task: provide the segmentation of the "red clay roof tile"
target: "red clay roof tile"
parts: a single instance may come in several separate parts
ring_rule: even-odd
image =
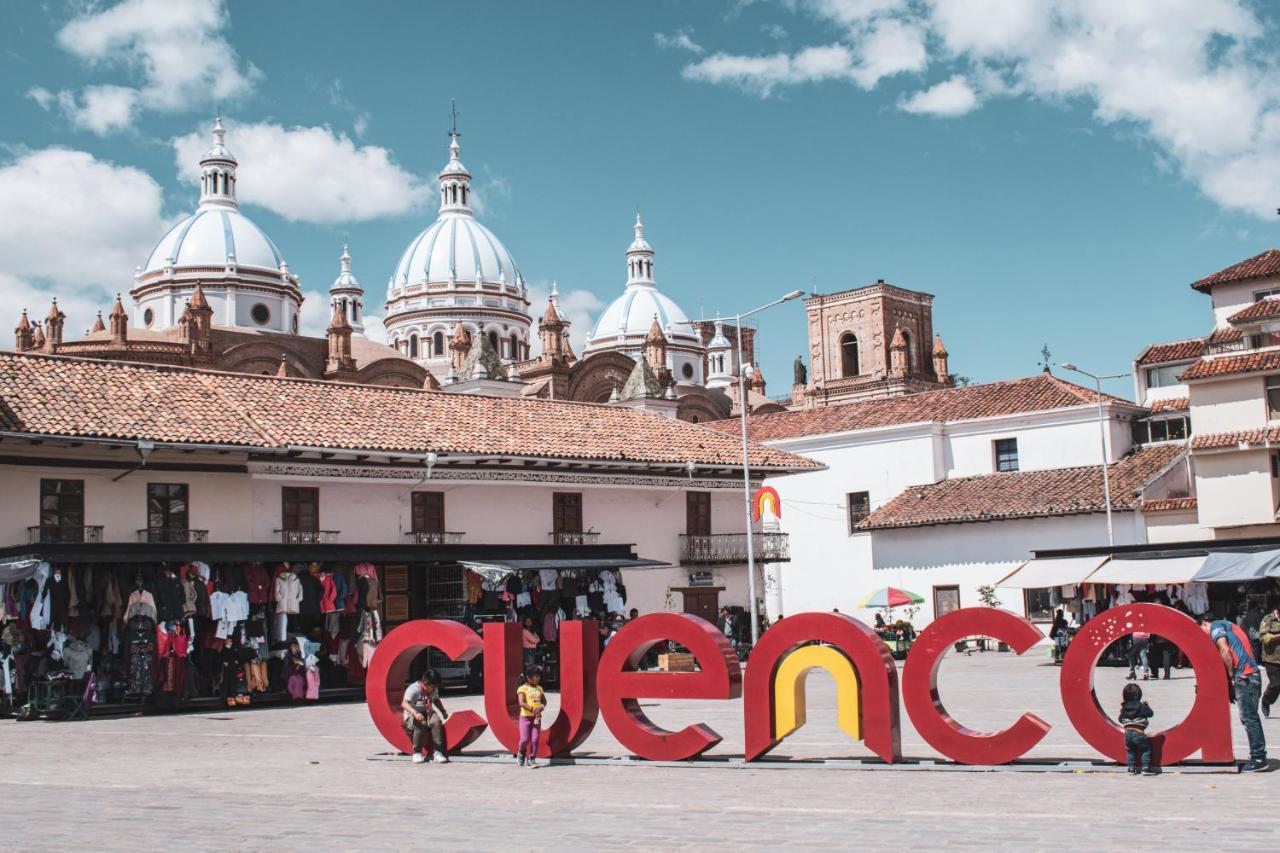
[[[1271,318],[1280,317],[1280,299],[1265,298],[1255,302],[1246,308],[1230,316],[1227,322],[1237,323],[1261,320]]]
[[[1180,375],[1179,380],[1184,381],[1258,372],[1280,371],[1280,351],[1274,350],[1241,353],[1201,359]]]
[[[1167,412],[1189,411],[1189,398],[1185,397],[1179,397],[1164,399],[1153,401],[1150,410],[1152,414]]]
[[[755,416],[749,418],[749,434],[756,442],[812,435],[816,435],[927,421],[953,421],[1097,404],[1096,392],[1047,374],[1042,373],[1028,378],[923,392],[897,397],[844,404],[823,408]],[[737,419],[708,423],[712,428],[733,434],[740,429]],[[1133,405],[1130,401],[1104,394],[1104,400]]]
[[[1191,287],[1206,293],[1215,285],[1280,274],[1280,250],[1269,249],[1259,254],[1219,271],[1192,283]]]
[[[1004,473],[944,480],[934,484],[910,487],[862,521],[857,527],[867,530],[916,527],[930,525],[1105,512],[1105,492],[1100,466]],[[1184,446],[1165,444],[1139,449],[1109,466],[1112,506],[1116,510],[1132,510],[1137,504],[1136,491],[1186,451]]]
[[[1180,498],[1174,498],[1143,500],[1140,506],[1141,511],[1146,513],[1193,510],[1197,508],[1198,503],[1196,497],[1184,497]]]
[[[1145,365],[1194,359],[1204,355],[1206,351],[1206,341],[1203,337],[1160,344],[1154,344],[1146,348],[1136,360],[1139,365]]]
[[[736,439],[704,426],[618,407],[528,398],[504,398],[247,375],[49,356],[0,354],[0,430],[30,434],[152,440],[161,442],[421,453],[428,452],[670,464],[740,465],[742,451]],[[822,467],[817,462],[756,444],[750,451],[752,466],[799,471]]]
[[[1191,444],[1192,450],[1201,450],[1222,449],[1242,446],[1255,447],[1271,445],[1280,445],[1280,427],[1271,427],[1227,432],[1209,433],[1194,435]]]

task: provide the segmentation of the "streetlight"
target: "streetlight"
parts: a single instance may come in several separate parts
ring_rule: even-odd
[[[749,467],[747,413],[747,381],[750,368],[743,363],[742,337],[741,331],[743,319],[777,305],[802,297],[804,290],[795,290],[771,302],[746,312],[735,314],[737,353],[739,372],[739,396],[746,537],[749,603],[749,613],[752,647],[758,642],[758,611],[754,570],[755,566],[752,523],[753,525]]]
[[[1109,546],[1115,546],[1114,536],[1109,478],[1107,441],[1102,396],[1101,381],[1105,380],[1123,378],[1132,374],[1127,373],[1099,376],[1079,368],[1071,362],[1060,364],[1065,369],[1094,379],[1097,392],[1097,398],[1098,418],[1102,448],[1102,468],[1104,488],[1104,496]]]

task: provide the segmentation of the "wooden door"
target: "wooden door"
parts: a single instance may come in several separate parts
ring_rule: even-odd
[[[717,622],[719,607],[719,597],[720,587],[704,588],[685,588],[681,590],[683,596],[685,613],[697,616],[713,624]]]

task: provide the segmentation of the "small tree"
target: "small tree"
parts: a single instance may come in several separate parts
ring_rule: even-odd
[[[977,588],[978,596],[982,605],[993,608],[997,608],[1002,605],[996,594],[995,588],[991,585],[984,585]]]

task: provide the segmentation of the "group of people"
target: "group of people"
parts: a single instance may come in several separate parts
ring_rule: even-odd
[[[405,691],[402,698],[403,726],[411,742],[413,763],[449,763],[443,725],[449,716],[440,697],[441,678],[434,669],[426,669]],[[546,705],[545,691],[542,684],[543,671],[535,666],[525,673],[517,690],[519,710],[519,739],[515,756],[518,766],[534,769],[540,766],[537,760],[542,724],[542,715]]]
[[[1239,768],[1243,774],[1268,770],[1265,736],[1259,713],[1269,718],[1272,705],[1280,695],[1280,595],[1273,594],[1269,604],[1269,612],[1264,616],[1258,611],[1256,620],[1249,618],[1248,610],[1239,624],[1207,614],[1197,617],[1201,628],[1215,644],[1224,666],[1230,699],[1236,705],[1249,745],[1249,759]],[[1131,682],[1123,688],[1119,720],[1123,730],[1130,774],[1154,775],[1157,771],[1152,767],[1152,747],[1146,732],[1148,722],[1154,713],[1149,704],[1143,700],[1142,688]],[[1261,672],[1265,667],[1268,677],[1267,689],[1263,692]]]

